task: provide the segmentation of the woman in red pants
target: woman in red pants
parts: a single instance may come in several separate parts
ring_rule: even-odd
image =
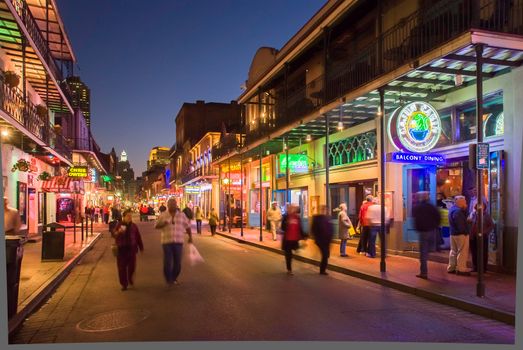
[[[122,216],[122,221],[118,223],[112,233],[117,247],[118,247],[117,262],[118,273],[122,291],[126,290],[128,286],[134,284],[133,277],[136,265],[136,256],[138,249],[143,253],[144,248],[139,230],[136,224],[132,222],[132,210],[126,210]]]

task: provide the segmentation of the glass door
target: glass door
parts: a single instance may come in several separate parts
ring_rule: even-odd
[[[430,200],[434,205],[436,202],[436,166],[405,165],[403,168],[403,193],[404,211],[406,214],[403,230],[403,237],[405,242],[418,242],[418,234],[414,227],[414,222],[412,216],[412,209],[417,203],[417,198],[416,193],[422,191],[426,191],[430,193]]]

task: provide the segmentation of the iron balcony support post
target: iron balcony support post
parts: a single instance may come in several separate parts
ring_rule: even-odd
[[[259,238],[260,242],[264,240],[262,235],[263,231],[263,181],[262,177],[263,173],[262,168],[263,148],[264,147],[260,147],[260,151],[259,158],[260,156],[259,163],[259,189],[260,193],[259,197],[260,207],[260,225]]]
[[[330,118],[328,112],[325,115],[325,139],[326,137],[325,144],[325,150],[324,154],[325,160],[324,159],[325,166],[325,170],[326,192],[326,204],[329,215],[332,213],[331,209],[330,182],[329,176],[330,174],[330,169],[329,146],[330,123]]]
[[[380,272],[386,272],[386,250],[385,243],[386,239],[385,234],[385,169],[385,136],[384,138],[385,130],[385,119],[384,96],[385,92],[383,88],[379,88],[380,100],[380,108],[379,112],[380,126],[380,191],[381,196],[380,200],[381,210],[380,241]]]
[[[478,274],[476,293],[478,297],[485,297],[485,285],[483,279],[483,270],[484,248],[483,233],[483,215],[484,211],[483,202],[483,169],[476,169],[477,210],[477,217],[476,221],[477,233],[477,266],[476,266]],[[476,58],[476,91],[477,97],[476,101],[477,135],[477,148],[483,141],[483,77],[482,73],[483,63],[483,44],[475,44]]]
[[[285,199],[285,203],[283,204],[290,203],[290,194],[289,187],[290,179],[289,160],[289,154],[288,135],[285,139],[285,147],[286,167],[286,184]]]

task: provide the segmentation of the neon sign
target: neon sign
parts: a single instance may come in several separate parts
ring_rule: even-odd
[[[289,166],[289,173],[297,173],[308,172],[309,165],[308,164],[308,159],[307,155],[303,154],[288,154]],[[279,168],[281,173],[286,172],[287,164],[287,154],[280,154],[279,161]]]
[[[387,154],[387,161],[391,162],[402,163],[428,164],[432,164],[434,165],[441,164],[445,164],[445,158],[443,155],[435,154],[420,154],[405,152],[393,152]]]
[[[412,102],[401,108],[397,109],[389,120],[388,131],[390,140],[398,150],[404,150],[419,153],[427,152],[434,148],[440,138],[441,132],[441,121],[439,115],[433,106],[427,103],[421,102]]]

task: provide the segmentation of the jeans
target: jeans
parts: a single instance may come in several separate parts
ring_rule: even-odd
[[[368,226],[362,226],[360,239],[358,243],[357,251],[358,253],[363,252],[367,252],[368,248],[368,243],[370,232],[370,227]]]
[[[298,241],[292,241],[284,240],[282,243],[282,247],[285,253],[285,259],[287,270],[288,271],[292,271],[292,250],[294,250],[298,249],[299,243],[298,245]]]
[[[326,272],[327,264],[328,266],[328,261],[330,254],[330,245],[327,241],[327,243],[318,243],[317,241],[316,245],[317,244],[319,248],[321,253],[320,272],[322,273]]]
[[[469,242],[472,258],[473,269],[477,271],[479,270],[478,261],[478,249],[479,241],[475,235],[470,237],[470,242]],[[483,271],[487,271],[488,255],[489,234],[483,233],[482,238],[483,236]]]
[[[211,234],[214,235],[216,232],[217,225],[210,225]]]
[[[345,256],[346,255],[346,251],[347,239],[341,239],[340,248],[340,254],[341,256]]]
[[[419,243],[420,265],[420,275],[427,275],[428,271],[427,263],[428,255],[430,247],[434,246],[435,231],[419,231]]]
[[[200,234],[201,234],[202,222],[202,220],[196,220],[196,225],[197,233]]]
[[[166,282],[170,284],[174,282],[178,277],[180,273],[181,269],[181,264],[183,247],[183,243],[168,243],[162,245],[164,253],[164,275]]]
[[[376,239],[378,234],[380,230],[380,226],[371,226],[370,228],[370,232],[369,236],[367,253],[372,257],[374,258],[376,255]]]

